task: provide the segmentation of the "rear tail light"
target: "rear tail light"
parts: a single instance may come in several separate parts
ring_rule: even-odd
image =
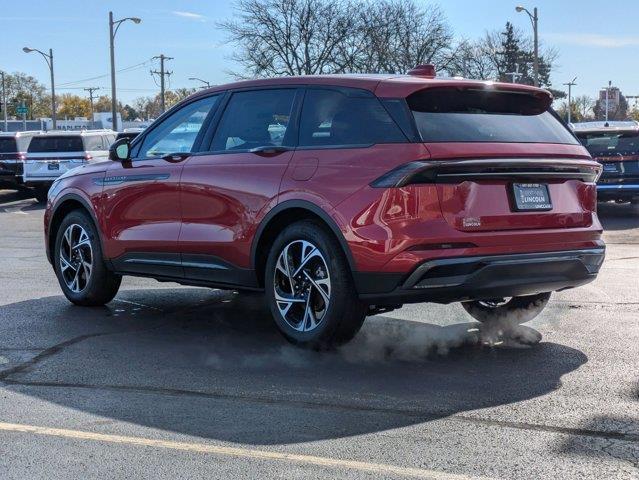
[[[380,188],[401,187],[413,183],[418,183],[414,181],[417,174],[427,169],[431,164],[426,161],[414,161],[400,166],[390,171],[373,181],[370,185],[371,187]]]
[[[379,188],[401,187],[411,184],[450,183],[460,183],[464,181],[496,180],[517,181],[580,180],[584,182],[597,182],[602,172],[602,166],[591,161],[545,158],[495,158],[491,159],[455,159],[440,161],[419,160],[400,165],[373,181],[369,186]]]
[[[86,161],[88,161],[92,160],[93,157],[89,154],[86,154],[84,158],[85,158]]]

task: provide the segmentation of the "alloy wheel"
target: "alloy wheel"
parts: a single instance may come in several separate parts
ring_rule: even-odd
[[[330,275],[326,260],[318,248],[310,242],[305,240],[295,240],[284,247],[277,259],[274,275],[274,290],[276,305],[282,317],[290,327],[297,331],[308,332],[317,328],[325,316],[330,303],[331,291]]]
[[[77,224],[72,224],[67,227],[64,233],[60,247],[59,256],[60,271],[63,279],[67,287],[74,293],[80,293],[86,288],[90,280],[93,267],[93,252],[89,236],[84,228]]]

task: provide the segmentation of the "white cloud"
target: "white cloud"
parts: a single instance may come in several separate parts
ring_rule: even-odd
[[[189,19],[193,20],[204,21],[206,20],[206,16],[192,12],[184,11],[171,11],[172,14],[180,17]]]
[[[608,48],[618,48],[639,46],[639,36],[617,36],[597,34],[567,33],[550,33],[544,35],[544,37],[559,43],[571,44],[574,45],[595,47]]]

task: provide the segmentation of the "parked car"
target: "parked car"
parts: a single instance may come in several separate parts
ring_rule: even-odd
[[[22,184],[23,164],[29,144],[34,135],[42,133],[38,131],[23,131],[21,132],[0,132],[0,180],[6,187],[17,187]]]
[[[299,345],[321,348],[347,342],[357,333],[366,316],[415,302],[462,303],[471,315],[484,322],[508,317],[524,323],[543,309],[553,291],[580,286],[595,279],[604,258],[603,232],[596,213],[596,181],[602,169],[551,109],[552,95],[544,90],[516,84],[434,78],[430,67],[419,67],[407,75],[328,75],[245,81],[200,91],[169,110],[131,143],[122,138],[111,147],[111,161],[85,165],[58,178],[50,190],[45,217],[46,251],[66,298],[78,305],[104,305],[116,295],[123,275],[137,275],[185,284],[230,289],[263,291],[276,324],[287,339]]]
[[[144,128],[133,127],[131,128],[127,128],[125,129],[121,132],[117,133],[116,140],[118,140],[122,138],[129,138],[127,139],[132,140],[136,137],[143,131],[144,131]]]
[[[115,141],[116,133],[110,130],[83,130],[79,131],[54,131],[44,132],[34,135],[28,147],[26,157],[24,161],[23,184],[34,189],[36,198],[41,201],[46,201],[47,191],[54,180],[64,173],[85,163],[108,159],[108,151],[111,144]]]
[[[597,186],[598,200],[605,201],[626,202],[639,203],[639,123],[634,121],[611,121],[609,122],[589,122],[577,123],[573,125],[574,132],[595,160],[603,164],[603,172]]]

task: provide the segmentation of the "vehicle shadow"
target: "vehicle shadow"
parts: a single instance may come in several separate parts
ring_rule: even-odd
[[[288,444],[377,432],[430,421],[462,412],[518,402],[550,393],[561,386],[561,377],[587,363],[587,357],[580,351],[557,343],[543,342],[534,348],[487,348],[475,343],[472,333],[477,323],[437,325],[435,321],[410,321],[382,316],[370,317],[355,341],[332,352],[303,351],[286,343],[272,325],[261,296],[187,288],[123,291],[108,307],[95,309],[66,306],[58,296],[20,302],[0,307],[0,325],[13,324],[15,348],[22,344],[18,332],[28,332],[31,345],[59,345],[38,357],[0,373],[2,387],[93,415],[190,435],[245,444]]]
[[[598,203],[597,212],[600,220],[605,230],[627,230],[634,229],[639,227],[639,206],[628,203],[619,204],[607,202],[605,203]]]
[[[20,210],[24,211],[41,210],[45,208],[45,203],[39,203],[34,197],[33,193],[26,189],[13,190],[5,189],[0,189],[0,211],[2,212],[10,210]]]

